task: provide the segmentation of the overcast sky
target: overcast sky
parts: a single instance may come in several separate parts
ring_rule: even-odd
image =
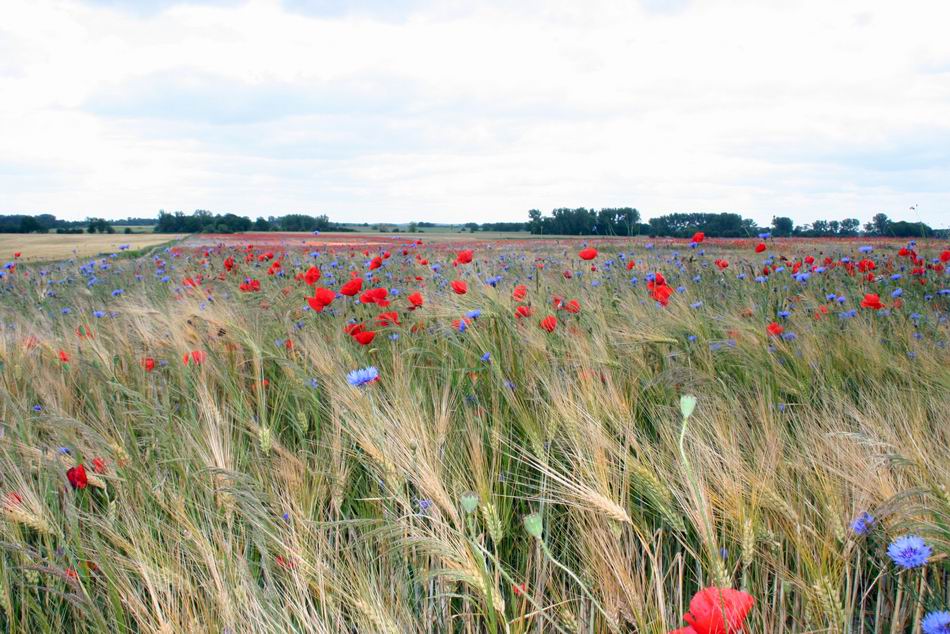
[[[292,212],[325,213],[337,221],[469,221],[526,220],[529,208],[636,206],[646,218],[674,211],[737,211],[766,224],[777,213],[801,222],[885,214],[950,227],[950,1],[890,0],[625,0],[434,2],[423,0],[258,0],[236,1],[3,0],[0,16],[0,213],[52,213],[65,218],[152,216],[159,210],[208,210],[255,216]]]

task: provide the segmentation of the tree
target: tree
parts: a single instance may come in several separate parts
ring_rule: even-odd
[[[897,222],[890,222],[888,226],[888,234],[895,237],[910,237],[923,238],[932,237],[934,233],[932,228],[921,222],[895,221]]]
[[[860,220],[853,218],[848,218],[841,221],[840,235],[845,236],[852,236],[856,235],[860,226]]]
[[[417,233],[418,231],[418,225],[417,223],[413,221],[408,224],[408,232],[411,233]]]
[[[20,222],[20,232],[25,233],[41,232],[45,233],[46,229],[41,226],[38,220],[31,216],[24,216]]]
[[[865,231],[870,234],[878,236],[883,236],[888,234],[888,229],[891,222],[886,214],[882,213],[878,213],[872,217],[871,221],[865,225]]]
[[[794,230],[794,223],[792,219],[787,217],[779,217],[777,216],[772,218],[771,226],[773,235],[777,237],[784,237],[791,236]]]
[[[532,234],[540,234],[542,230],[542,212],[537,209],[533,209],[529,211],[530,226],[530,230]]]

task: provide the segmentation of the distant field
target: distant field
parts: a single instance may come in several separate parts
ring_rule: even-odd
[[[129,234],[0,234],[0,260],[12,260],[14,253],[21,252],[20,261],[40,261],[62,259],[73,257],[87,257],[119,251],[121,245],[129,245],[130,251],[153,246],[181,238],[183,235],[141,233]]]

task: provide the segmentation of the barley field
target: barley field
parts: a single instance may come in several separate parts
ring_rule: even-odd
[[[111,234],[0,234],[0,257],[14,259],[14,253],[22,253],[17,259],[26,262],[65,260],[69,258],[87,258],[137,250],[176,241],[184,237],[183,235],[158,234],[138,232],[130,234],[117,233]]]
[[[939,241],[760,239],[741,240],[599,239],[494,240],[262,234],[194,237],[127,258],[100,257],[33,263],[28,249],[5,242],[0,292],[0,623],[6,632],[589,633],[948,632],[950,591],[946,556],[950,549],[950,393],[948,244]],[[139,236],[107,236],[118,245]]]

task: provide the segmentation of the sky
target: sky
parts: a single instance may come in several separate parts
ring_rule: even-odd
[[[921,220],[941,229],[950,222],[950,2],[904,0],[527,0],[511,1],[342,0],[4,0],[0,30],[0,213],[52,213],[62,218],[153,216],[160,210],[231,212],[254,217],[294,213],[327,214],[337,222],[411,222],[523,221],[531,208],[634,206],[645,218],[680,211],[735,211],[766,225],[774,215],[788,215],[800,223],[886,213],[896,219]]]

